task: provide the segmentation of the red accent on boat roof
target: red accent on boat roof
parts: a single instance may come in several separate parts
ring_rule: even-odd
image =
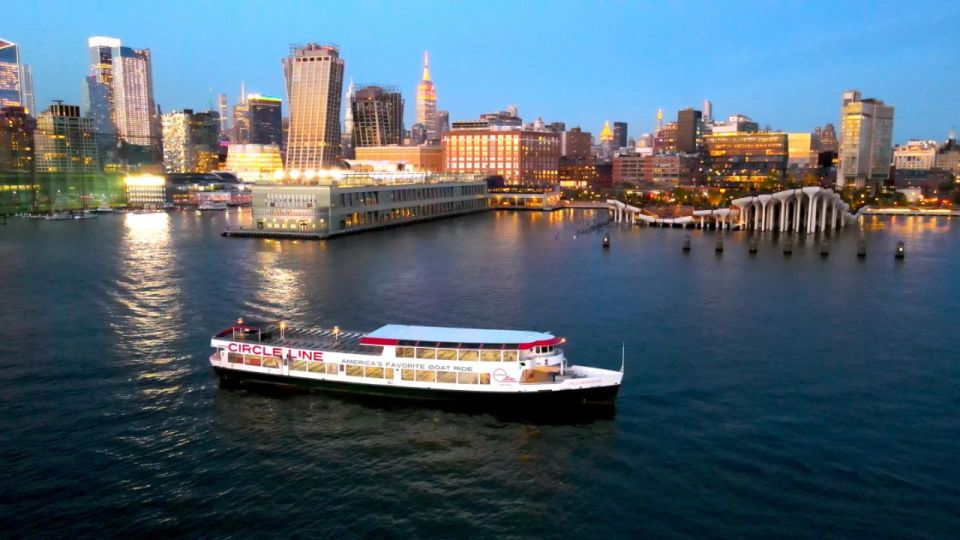
[[[542,340],[526,343],[522,343],[518,345],[518,349],[523,350],[528,350],[534,347],[541,346],[549,346],[558,345],[564,342],[563,338],[555,338],[550,339],[546,340]]]
[[[372,345],[391,346],[396,346],[400,340],[388,338],[362,337],[359,342],[362,345]]]

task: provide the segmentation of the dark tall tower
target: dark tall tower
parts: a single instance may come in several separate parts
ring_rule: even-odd
[[[247,114],[249,134],[249,140],[245,142],[256,144],[280,145],[283,134],[282,126],[281,99],[267,96],[249,96],[247,100]]]
[[[614,122],[613,127],[613,142],[616,147],[620,148],[624,148],[627,146],[628,134],[628,124],[625,122]]]
[[[353,128],[353,147],[360,147],[402,144],[403,136],[403,125],[402,121],[404,102],[400,92],[394,88],[378,86],[363,86],[353,94],[350,105],[352,110]]]
[[[677,151],[683,153],[688,153],[692,154],[700,151],[702,135],[702,112],[692,108],[688,108],[678,112],[677,129]]]

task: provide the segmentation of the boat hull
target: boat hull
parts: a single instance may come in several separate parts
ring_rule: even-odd
[[[386,385],[372,385],[338,381],[307,379],[278,375],[235,370],[212,366],[224,387],[249,388],[261,387],[311,393],[324,393],[383,399],[416,401],[441,405],[461,406],[473,409],[508,410],[534,412],[570,408],[583,409],[587,408],[612,409],[619,389],[619,385],[561,390],[546,390],[534,392],[478,392]]]

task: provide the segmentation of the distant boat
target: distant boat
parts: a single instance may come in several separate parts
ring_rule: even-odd
[[[110,207],[105,205],[101,205],[94,209],[93,212],[98,213],[114,213],[115,211],[114,209]]]
[[[69,220],[74,218],[70,214],[55,212],[44,216],[43,215],[43,220],[50,221]]]
[[[198,209],[202,211],[218,211],[227,209],[227,204],[223,202],[205,202],[199,205]]]

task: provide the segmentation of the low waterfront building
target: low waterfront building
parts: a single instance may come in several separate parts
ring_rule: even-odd
[[[696,156],[683,154],[656,154],[648,155],[636,153],[637,154],[622,154],[615,157],[612,162],[612,181],[614,185],[623,184],[631,184],[659,189],[671,189],[680,185],[689,185],[697,182],[699,170],[699,160]]]
[[[228,231],[228,235],[261,236],[298,236],[320,238],[419,221],[446,217],[488,209],[487,183],[477,176],[418,173],[350,173],[338,171],[322,171],[326,176],[319,177],[311,184],[258,185],[253,187],[253,230]]]
[[[166,180],[163,176],[153,175],[132,175],[124,178],[123,180],[126,202],[128,207],[133,208],[157,209],[167,206],[166,190]]]
[[[559,186],[550,186],[546,187],[537,185],[529,186],[518,185],[520,186],[507,186],[489,189],[490,203],[493,208],[508,208],[526,210],[543,210],[548,211],[560,208],[561,193]]]

